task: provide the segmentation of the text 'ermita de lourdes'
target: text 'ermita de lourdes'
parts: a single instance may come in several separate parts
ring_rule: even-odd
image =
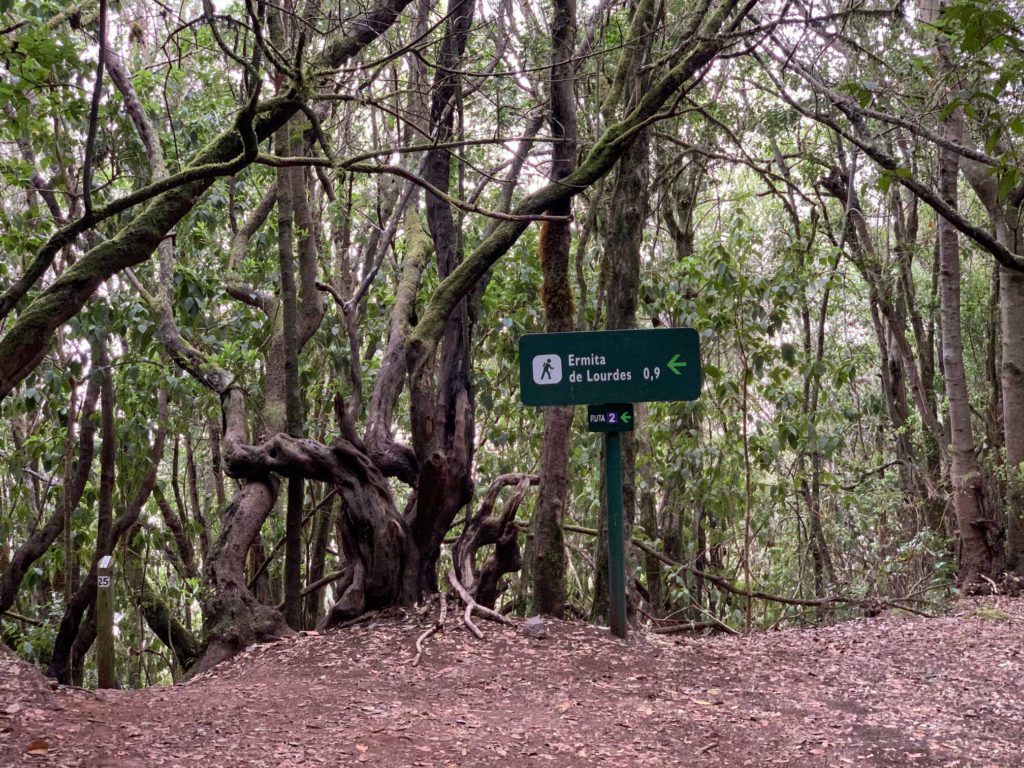
[[[567,361],[570,368],[588,367],[585,371],[585,381],[590,382],[621,381],[632,381],[632,371],[617,369],[609,371],[593,371],[588,368],[592,366],[603,366],[607,364],[605,355],[576,355],[569,352]]]

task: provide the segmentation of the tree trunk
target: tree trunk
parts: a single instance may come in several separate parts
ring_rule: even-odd
[[[958,233],[952,222],[937,213],[936,231],[939,263],[939,285],[941,325],[942,369],[946,381],[949,415],[950,462],[949,477],[959,536],[959,561],[958,582],[968,589],[985,577],[998,576],[1003,566],[1003,546],[998,528],[987,510],[983,477],[976,455],[969,392],[964,364],[961,312],[961,271]],[[958,208],[960,163],[959,154],[946,147],[937,147],[937,185],[940,198],[954,211]],[[950,105],[956,96],[955,73],[946,42],[938,35],[934,41],[934,57],[938,71],[951,81],[939,95],[941,103]],[[964,112],[958,107],[951,110],[942,123],[943,138],[955,145],[962,144],[964,137]],[[920,10],[922,24],[934,24],[938,19],[944,0],[922,0]]]
[[[539,494],[532,518],[533,539],[531,549],[532,611],[562,617],[566,598],[566,559],[563,527],[568,494],[569,435],[575,410],[570,405],[544,408]],[[576,27],[576,0],[555,0],[552,19],[552,66],[549,84],[551,112],[549,122],[551,133],[556,140],[552,148],[551,181],[560,181],[576,168],[577,132],[574,55]],[[566,222],[544,222],[540,232],[539,249],[542,272],[542,295],[547,333],[573,331],[573,299],[570,282],[569,263],[572,239],[571,224]],[[567,200],[549,213],[570,217],[572,209],[572,200]]]
[[[939,244],[942,357],[948,400],[951,441],[950,450],[950,482],[960,541],[960,565],[957,581],[968,588],[983,577],[997,576],[1002,566],[1002,546],[997,527],[987,514],[981,470],[976,457],[969,392],[964,365],[961,329],[961,281],[958,233],[946,219],[938,217],[937,234]],[[956,208],[958,197],[958,155],[950,149],[938,148],[938,172],[940,193],[947,203]],[[963,135],[963,116],[958,108],[945,120],[945,139],[959,143]]]
[[[193,671],[203,671],[227,659],[257,641],[289,634],[290,629],[277,610],[260,603],[249,589],[245,577],[245,560],[250,548],[266,517],[276,501],[278,480],[269,478],[264,480],[250,480],[237,492],[222,514],[221,532],[212,549],[204,571],[205,598],[203,602],[204,628],[206,640],[202,658]]]
[[[416,506],[411,528],[419,554],[419,592],[436,593],[438,586],[437,568],[441,544],[457,514],[472,500],[472,470],[474,438],[474,417],[471,351],[472,323],[464,296],[445,319],[435,391],[431,376],[419,375],[412,382],[413,400],[412,404],[413,444],[420,469],[416,493]],[[461,78],[457,70],[465,50],[475,8],[474,0],[449,0],[446,32],[441,44],[431,101],[431,133],[437,142],[449,142],[455,135],[455,116],[459,110]],[[437,260],[438,276],[443,282],[463,261],[461,236],[449,202],[429,192],[426,196],[427,220]],[[423,174],[426,181],[445,192],[449,191],[453,153],[445,147],[428,151]]]
[[[290,632],[277,611],[258,604],[248,591],[243,573],[246,553],[275,499],[274,475],[297,476],[330,484],[337,490],[343,504],[339,527],[344,533],[341,544],[349,574],[340,582],[341,595],[321,626],[345,620],[372,608],[409,604],[416,599],[417,554],[408,524],[396,509],[385,478],[359,447],[341,438],[329,447],[308,438],[296,439],[281,432],[256,445],[245,443],[244,393],[231,388],[222,397],[225,420],[224,456],[227,475],[247,481],[224,517],[223,529],[205,576],[211,588],[207,611],[212,637],[202,664],[204,669],[263,636]]]
[[[297,325],[297,300],[293,240],[294,217],[293,196],[306,192],[295,183],[295,176],[301,176],[301,169],[283,168],[278,170],[278,252],[281,283],[280,294],[281,334],[283,365],[283,391],[274,394],[283,395],[285,431],[293,437],[301,437],[302,425],[301,403],[299,389]],[[287,487],[284,574],[284,616],[291,629],[302,630],[301,571],[301,524],[303,512],[304,482],[300,476],[288,479]],[[293,119],[275,134],[275,141],[280,153],[287,155],[292,153],[292,133],[295,129]],[[275,424],[274,431],[280,428]]]
[[[459,581],[479,604],[493,608],[500,594],[499,581],[504,574],[518,571],[522,566],[522,558],[519,546],[519,530],[516,524],[516,514],[529,487],[538,483],[537,476],[512,474],[500,476],[494,480],[476,512],[470,516],[463,531],[453,549],[453,565]],[[495,518],[493,511],[501,491],[506,486],[514,489],[501,514]],[[494,548],[480,568],[475,567],[478,550],[493,544]]]
[[[1002,335],[1002,358],[1001,375],[1003,432],[1005,441],[1005,458],[1008,474],[1006,507],[1007,525],[1006,553],[1007,567],[1024,575],[1024,274],[1000,267],[1000,299]],[[1024,253],[1018,241],[1017,252]]]
[[[607,298],[606,328],[610,330],[635,328],[640,282],[640,260],[644,226],[647,214],[648,158],[648,143],[645,133],[641,133],[620,161],[609,207],[615,214],[609,217],[606,239],[606,267],[609,271]],[[622,450],[624,541],[630,541],[637,507],[635,469],[637,452],[635,439],[632,432],[622,434]],[[595,620],[603,620],[607,615],[608,598],[607,507],[603,500],[600,512],[599,533],[595,554],[594,597],[592,616]],[[602,460],[602,487],[606,485]]]
[[[834,575],[831,556],[825,539],[821,511],[821,485],[822,457],[817,445],[818,406],[821,388],[821,372],[824,367],[824,348],[831,285],[829,281],[824,289],[816,323],[812,332],[810,309],[805,291],[801,297],[801,314],[805,360],[809,364],[804,383],[801,409],[808,426],[807,440],[812,444],[810,455],[810,478],[801,478],[800,487],[807,507],[809,524],[809,541],[814,572],[815,592],[816,597],[824,597],[827,585],[834,581]],[[804,468],[804,454],[802,451],[797,464],[801,472]]]
[[[999,296],[1001,339],[1000,389],[1002,408],[1002,434],[1004,439],[1006,472],[1006,567],[1024,574],[1024,274],[1000,266],[999,271]],[[1000,201],[996,181],[987,168],[965,160],[963,167],[965,175],[985,207],[999,241],[1014,253],[1024,255],[1024,242],[1021,237],[1020,204],[1014,200]]]

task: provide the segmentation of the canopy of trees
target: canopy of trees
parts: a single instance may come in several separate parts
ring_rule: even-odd
[[[420,603],[450,585],[485,608],[605,620],[608,592],[600,441],[585,432],[581,409],[519,405],[516,344],[522,333],[683,326],[700,331],[704,380],[699,402],[637,405],[637,429],[623,443],[631,617],[660,628],[755,629],[895,606],[920,611],[963,590],[1015,589],[1024,568],[1024,32],[1018,0],[795,2],[784,0],[418,0],[210,0],[0,1],[0,638],[65,683],[92,675],[98,559],[114,556],[120,678],[138,686],[205,668],[264,638],[356,620],[372,611]]]

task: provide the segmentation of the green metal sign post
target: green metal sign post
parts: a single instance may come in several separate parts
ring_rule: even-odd
[[[608,545],[610,629],[615,636],[625,638],[627,631],[627,613],[625,579],[626,567],[625,544],[625,532],[622,485],[621,432],[634,430],[633,404],[608,404],[588,406],[588,431],[605,433],[606,505],[608,516]]]
[[[588,404],[588,431],[605,433],[606,502],[608,521],[608,542],[610,629],[615,636],[625,639],[627,631],[625,532],[622,491],[621,432],[634,430],[633,402],[695,400],[700,396],[701,380],[698,332],[689,328],[675,328],[526,335],[519,340],[519,356],[521,399],[524,404],[538,406]]]
[[[605,437],[606,469],[606,502],[608,518],[608,541],[610,630],[616,637],[625,638],[627,633],[627,612],[625,579],[626,567],[625,544],[625,529],[623,509],[622,482],[621,439],[619,432],[606,432]]]

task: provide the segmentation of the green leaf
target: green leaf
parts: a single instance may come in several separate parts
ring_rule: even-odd
[[[895,174],[892,171],[884,170],[879,173],[877,185],[880,191],[884,194],[888,194]]]
[[[997,151],[998,144],[1002,134],[1002,127],[996,126],[988,135],[986,138],[985,147],[985,152],[992,154]]]
[[[706,378],[716,381],[721,379],[723,376],[723,372],[717,367],[710,364],[704,363],[701,368],[703,373]]]
[[[1016,186],[1020,183],[1021,177],[1020,167],[1012,166],[1005,169],[999,176],[998,183],[997,196],[1000,201],[1005,201]]]
[[[961,105],[960,100],[955,98],[954,98],[940,110],[940,120],[943,121],[947,120]]]

